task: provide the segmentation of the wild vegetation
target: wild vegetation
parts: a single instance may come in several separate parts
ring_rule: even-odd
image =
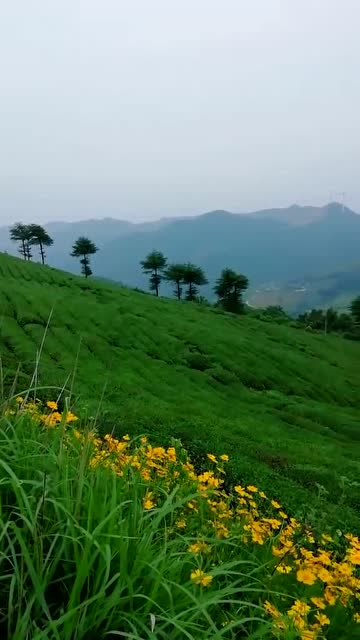
[[[36,369],[39,398],[46,398],[51,387],[72,389],[78,410],[83,414],[97,417],[100,432],[124,429],[132,435],[148,433],[155,443],[168,444],[172,437],[180,438],[190,451],[195,462],[203,460],[207,452],[231,454],[227,481],[265,487],[297,517],[336,528],[340,520],[349,531],[359,529],[359,494],[358,490],[360,443],[358,425],[360,402],[358,391],[360,368],[359,345],[334,336],[307,332],[272,320],[229,314],[217,308],[158,298],[91,279],[87,280],[0,254],[1,315],[0,324],[2,372],[0,388],[6,397],[16,376],[18,392],[28,387],[32,380],[40,346],[42,350]]]
[[[359,639],[360,621],[360,539],[341,529],[334,534],[325,529],[318,536],[311,528],[285,512],[280,503],[254,484],[227,487],[228,454],[208,454],[200,469],[196,469],[179,442],[173,441],[167,446],[154,446],[145,436],[132,440],[128,434],[99,436],[94,429],[94,419],[83,424],[69,408],[69,399],[42,402],[28,396],[16,396],[5,403],[0,421],[1,534],[0,541],[2,576],[0,583],[1,612],[0,627],[3,637],[94,640],[119,636],[137,640],[161,638],[215,639],[266,638],[313,640]]]

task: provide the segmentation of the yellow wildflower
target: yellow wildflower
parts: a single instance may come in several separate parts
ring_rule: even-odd
[[[220,459],[224,462],[228,462],[229,460],[229,456],[226,454],[222,454],[220,457]]]
[[[153,496],[152,492],[146,492],[146,493],[143,499],[143,506],[145,510],[150,510],[154,508],[155,504],[155,503],[153,500]]]
[[[217,463],[217,459],[216,459],[215,455],[211,454],[207,454],[207,458],[212,462],[215,463]]]
[[[57,402],[53,401],[47,401],[46,405],[47,405],[48,408],[52,410],[57,411],[58,407]]]
[[[360,623],[360,614],[356,612],[353,617],[353,618],[356,623]]]
[[[284,511],[280,510],[279,513],[279,514],[283,519],[287,519],[288,517],[288,516]]]
[[[287,574],[291,572],[292,570],[291,566],[282,564],[280,564],[276,567],[276,571],[280,573]]]
[[[187,528],[186,527],[186,521],[184,519],[180,519],[175,522],[175,526],[179,529]]]
[[[260,497],[264,499],[267,499],[267,495],[262,491],[260,491],[259,494]]]
[[[252,492],[250,493],[254,493],[258,492],[258,491],[257,487],[252,485],[248,485],[247,487],[247,491]]]
[[[234,488],[235,492],[241,496],[243,497],[247,497],[248,495],[245,489],[240,485],[236,485]]]
[[[321,537],[321,541],[323,545],[324,544],[328,543],[333,542],[333,539],[331,535],[324,533],[323,533]]]
[[[330,624],[330,621],[328,617],[324,614],[320,613],[317,613],[316,612],[315,617],[318,621],[320,625],[321,626],[325,626]]]
[[[70,411],[69,410],[66,414],[66,419],[65,417],[66,423],[70,423],[74,421],[78,420],[78,418],[75,414]]]
[[[199,541],[190,545],[187,551],[196,555],[200,554],[201,553],[209,553],[210,551],[210,547],[207,543],[200,541]]]
[[[271,502],[272,506],[276,509],[280,509],[281,507],[281,505],[276,501],[275,500],[271,500]]]
[[[205,572],[199,569],[197,569],[191,573],[191,581],[195,584],[205,587],[209,586],[213,580],[213,576],[205,573]]]
[[[323,598],[319,597],[312,597],[311,600],[313,603],[317,608],[322,610],[325,609],[326,605]]]
[[[20,396],[19,395],[16,399],[16,403],[20,404],[24,402],[24,398]]]
[[[301,637],[300,635],[301,640],[316,640],[317,636],[317,632],[314,630],[306,629],[301,632]]]
[[[306,568],[299,569],[296,574],[297,580],[305,584],[310,585],[314,584],[316,581],[316,576],[312,569],[305,567]]]
[[[125,441],[129,441],[130,440],[130,436],[127,434],[123,436],[123,440]]]

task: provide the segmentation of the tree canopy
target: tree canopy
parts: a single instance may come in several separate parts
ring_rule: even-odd
[[[174,288],[174,293],[176,297],[180,300],[182,295],[182,284],[184,284],[184,280],[186,268],[186,265],[179,263],[171,263],[168,267],[164,273],[164,278],[168,281],[174,283],[175,287]]]
[[[242,299],[242,292],[246,290],[248,287],[249,282],[246,276],[237,273],[233,270],[229,268],[225,268],[221,273],[214,288],[214,292],[218,297],[218,304],[226,310],[235,313],[241,313],[245,307]]]
[[[195,265],[191,263],[186,263],[184,266],[183,282],[187,285],[186,300],[192,301],[195,300],[198,294],[198,287],[209,283],[202,268]]]
[[[163,253],[154,249],[153,251],[148,254],[144,260],[140,263],[142,267],[143,272],[150,275],[150,290],[155,291],[156,296],[160,295],[159,294],[159,289],[161,281],[163,276],[163,272],[165,268],[167,263],[167,259]]]
[[[86,278],[93,274],[90,265],[90,260],[89,256],[95,254],[98,250],[97,246],[89,239],[81,235],[76,241],[73,246],[71,254],[72,257],[81,257],[80,264],[81,262],[81,270],[83,274]]]

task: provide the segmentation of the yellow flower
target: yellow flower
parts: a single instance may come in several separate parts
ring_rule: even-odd
[[[129,441],[130,440],[130,436],[127,434],[123,436],[123,440],[125,441]]]
[[[252,493],[256,493],[258,491],[257,487],[252,485],[248,485],[247,488],[248,491]]]
[[[213,576],[205,573],[205,572],[199,569],[197,569],[191,573],[191,581],[195,584],[205,587],[209,586],[213,580]]]
[[[217,463],[217,459],[216,459],[215,455],[211,454],[207,454],[207,458],[212,462],[215,463]]]
[[[288,516],[284,511],[280,510],[279,513],[279,514],[283,519],[287,519],[288,517]]]
[[[328,543],[333,542],[333,538],[328,534],[323,533],[321,537],[321,541],[323,545],[324,544]]]
[[[316,615],[315,613],[315,617],[318,621],[321,627],[322,626],[328,625],[330,624],[330,620],[329,619],[326,615],[321,613],[317,613]]]
[[[48,408],[52,410],[57,411],[58,407],[57,402],[53,401],[47,401],[46,405],[47,405]]]
[[[20,396],[19,395],[16,399],[16,403],[20,404],[24,402],[24,398]]]
[[[260,490],[259,495],[262,499],[267,499],[267,495],[262,491],[261,492]]]
[[[276,568],[276,570],[280,573],[287,574],[291,572],[292,570],[292,569],[289,565],[279,564]]]
[[[275,500],[271,500],[271,502],[272,506],[276,509],[280,509],[281,507],[281,505],[276,501]]]
[[[247,497],[248,495],[246,491],[241,485],[238,485],[234,487],[235,492],[241,496],[243,497]]]
[[[225,454],[222,454],[220,457],[220,459],[224,462],[228,462],[229,460],[229,456]]]
[[[309,568],[304,567],[306,568],[300,569],[297,571],[296,576],[298,581],[308,585],[313,585],[316,581],[316,576],[314,572]]]
[[[301,640],[316,640],[317,636],[317,632],[309,629],[305,629],[307,630],[302,631],[300,636]]]
[[[75,421],[79,419],[78,418],[75,414],[70,411],[69,410],[66,414],[66,419],[65,417],[66,423],[70,423]]]
[[[360,565],[360,549],[352,548],[353,549],[349,550],[347,557],[347,559],[351,564]]]
[[[142,436],[140,440],[142,444],[146,444],[148,441],[147,437],[146,436]]]
[[[209,553],[210,551],[210,546],[204,542],[200,541],[199,541],[190,545],[187,551],[196,555],[197,555],[201,553]]]
[[[326,605],[322,597],[312,597],[311,600],[315,606],[319,609],[325,609]]]
[[[360,623],[360,615],[359,613],[355,613],[353,617],[353,618],[356,623]]]
[[[335,605],[336,601],[336,596],[334,592],[331,588],[327,587],[325,590],[324,595],[325,599],[329,605]]]
[[[143,506],[145,510],[150,510],[154,508],[155,504],[155,503],[152,498],[153,498],[153,496],[152,492],[146,492],[146,493],[143,499]]]
[[[264,608],[268,614],[275,618],[277,618],[281,616],[280,612],[278,610],[273,604],[266,600],[264,603]]]
[[[187,528],[186,527],[186,521],[184,519],[180,519],[175,522],[175,526],[179,529]]]

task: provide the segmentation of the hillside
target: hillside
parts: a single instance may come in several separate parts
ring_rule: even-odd
[[[134,287],[147,288],[147,280],[141,272],[139,263],[147,253],[154,249],[162,250],[170,261],[181,262],[190,261],[204,268],[209,280],[209,285],[203,288],[203,295],[213,299],[213,286],[222,268],[228,266],[247,275],[252,289],[274,287],[282,289],[290,281],[303,281],[315,277],[320,273],[331,273],[343,266],[357,261],[360,232],[360,216],[337,203],[331,203],[323,207],[301,207],[296,205],[283,209],[270,209],[247,214],[235,214],[224,211],[216,211],[183,219],[166,219],[145,224],[133,224],[115,219],[93,220],[77,223],[53,223],[46,226],[54,241],[54,246],[48,249],[48,262],[53,266],[79,273],[79,265],[70,255],[72,244],[79,235],[85,234],[95,241],[101,249],[94,258],[94,272],[99,276]],[[0,249],[16,255],[17,248],[8,238],[8,229],[0,229]],[[284,306],[292,311],[293,300],[284,295]],[[164,284],[162,293],[171,295],[172,288]]]
[[[97,415],[100,430],[150,434],[154,441],[180,437],[199,461],[208,450],[231,455],[230,478],[258,484],[283,500],[285,505],[307,518],[323,518],[338,526],[351,525],[352,530],[360,526],[356,511],[359,507],[359,495],[356,486],[360,479],[359,392],[360,346],[332,336],[310,335],[300,330],[259,321],[249,317],[238,318],[198,305],[161,299],[93,280],[89,281],[49,268],[0,255],[0,348],[3,374],[1,388],[9,390],[19,362],[18,392],[25,389],[34,370],[36,353],[46,332],[38,373],[38,396],[56,398],[60,388],[73,389],[74,405],[81,414]]]

